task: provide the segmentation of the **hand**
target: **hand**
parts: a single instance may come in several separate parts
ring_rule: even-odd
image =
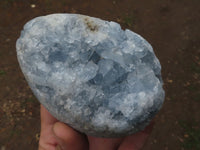
[[[122,138],[100,138],[89,136],[87,136],[75,130],[63,123],[54,118],[41,104],[41,131],[39,145],[39,150],[140,150],[143,146],[145,142],[153,127],[152,123],[142,131],[132,135]]]

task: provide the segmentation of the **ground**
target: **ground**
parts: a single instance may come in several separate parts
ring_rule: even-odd
[[[1,0],[0,3],[0,150],[22,150],[26,149],[33,150],[37,149],[40,129],[39,104],[27,84],[17,62],[15,46],[16,41],[19,36],[24,24],[31,19],[38,16],[54,13],[79,13],[117,22],[121,24],[123,28],[128,28],[138,33],[148,40],[152,45],[162,65],[162,72],[166,94],[165,102],[161,110],[155,118],[155,125],[153,131],[144,147],[144,150],[200,150],[200,70],[200,0],[118,0],[62,0],[58,1],[54,0]]]

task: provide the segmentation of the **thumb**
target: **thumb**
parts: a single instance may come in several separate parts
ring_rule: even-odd
[[[88,143],[85,137],[85,136],[78,132],[73,129],[65,124],[60,122],[56,122],[53,127],[53,130],[54,134],[59,146],[57,147],[60,147],[56,149],[67,150],[82,150],[87,149]]]

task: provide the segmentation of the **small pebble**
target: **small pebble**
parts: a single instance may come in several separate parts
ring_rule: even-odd
[[[35,8],[37,6],[34,4],[29,5],[32,7],[30,8]]]

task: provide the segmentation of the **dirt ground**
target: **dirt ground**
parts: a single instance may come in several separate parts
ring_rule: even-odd
[[[152,45],[162,65],[162,72],[166,94],[166,98],[163,107],[159,113],[155,118],[155,125],[153,131],[145,145],[144,150],[200,150],[200,29],[200,0],[78,0],[74,1],[70,0],[1,0],[0,3],[0,150],[33,150],[37,149],[40,129],[39,104],[33,95],[24,78],[17,62],[15,46],[16,41],[19,36],[24,24],[31,19],[38,16],[54,13],[79,13],[117,22],[121,24],[123,28],[128,28],[138,33],[148,40]]]

